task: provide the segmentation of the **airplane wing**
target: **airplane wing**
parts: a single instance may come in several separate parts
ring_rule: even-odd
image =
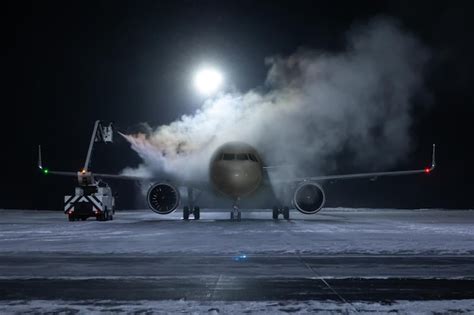
[[[379,177],[388,176],[397,176],[417,174],[421,174],[423,173],[428,174],[432,172],[436,167],[435,154],[435,150],[436,146],[433,143],[432,150],[432,157],[431,166],[426,168],[410,170],[393,171],[383,172],[357,173],[351,174],[331,175],[310,177],[294,178],[283,181],[288,182],[313,181],[336,180],[340,180],[362,178],[368,178],[375,179]]]
[[[124,180],[131,180],[136,181],[147,180],[154,179],[151,177],[129,176],[128,175],[108,174],[97,173],[93,173],[93,176],[97,178],[119,179]],[[48,168],[40,168],[41,171],[45,174],[50,174],[55,175],[66,176],[77,177],[81,175],[81,172],[56,171],[47,169]]]
[[[117,179],[121,180],[144,181],[152,181],[156,182],[165,181],[170,181],[163,178],[159,178],[151,176],[135,176],[114,174],[92,173],[88,171],[82,170],[77,172],[65,171],[61,171],[51,170],[47,168],[42,165],[42,156],[41,147],[39,144],[38,151],[38,167],[42,173],[46,175],[50,174],[54,175],[76,177],[81,183],[83,179],[84,180],[89,180],[91,177],[103,179]],[[172,182],[180,186],[184,186],[196,188],[203,189],[207,188],[208,183],[195,181],[179,180],[172,180]]]

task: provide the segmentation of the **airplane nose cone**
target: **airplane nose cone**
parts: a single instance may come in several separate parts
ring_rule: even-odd
[[[235,198],[247,195],[257,189],[261,180],[261,171],[256,163],[254,163],[247,165],[243,164],[237,165],[230,165],[225,163],[216,163],[211,169],[211,180],[217,190],[227,195]]]

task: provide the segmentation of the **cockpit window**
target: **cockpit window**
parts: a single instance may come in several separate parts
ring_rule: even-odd
[[[235,158],[235,154],[225,153],[223,154],[222,155],[222,160],[234,160]]]
[[[249,160],[254,162],[258,162],[258,160],[254,154],[240,153],[236,154],[230,153],[224,153],[220,155],[221,156],[217,159],[222,160],[229,161],[234,160],[243,161],[247,161]]]
[[[249,154],[249,157],[251,161],[258,162],[257,158],[252,154]]]
[[[236,159],[239,160],[247,160],[249,159],[247,154],[236,154]]]

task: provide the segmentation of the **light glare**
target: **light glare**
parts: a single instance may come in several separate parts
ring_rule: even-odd
[[[203,69],[196,74],[194,83],[197,90],[201,93],[205,95],[209,95],[217,91],[223,82],[223,78],[221,74],[217,70],[213,69]]]

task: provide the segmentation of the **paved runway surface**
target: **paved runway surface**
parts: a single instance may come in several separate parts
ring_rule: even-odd
[[[154,277],[158,278],[169,277],[211,277],[215,276],[240,277],[264,277],[309,278],[313,277],[336,278],[432,278],[457,279],[464,278],[474,280],[474,256],[408,256],[404,255],[382,256],[367,255],[361,256],[315,256],[293,255],[286,256],[266,255],[212,256],[184,255],[118,255],[114,254],[96,255],[29,253],[25,254],[0,255],[0,280],[11,278],[100,278],[135,277]]]
[[[134,301],[159,301],[176,300],[208,302],[227,301],[290,301],[331,301],[347,306],[346,310],[354,310],[355,303],[370,303],[405,300],[418,301],[443,300],[447,305],[456,301],[469,301],[454,309],[462,312],[472,312],[474,295],[474,211],[417,210],[325,209],[322,214],[310,217],[294,214],[292,220],[275,222],[267,218],[269,213],[246,213],[242,222],[229,222],[223,213],[205,213],[203,222],[182,222],[178,213],[165,218],[146,211],[117,213],[113,222],[67,222],[61,212],[33,211],[0,211],[0,311],[26,310],[17,301],[86,301],[97,300],[122,301],[120,305]],[[40,310],[50,311],[47,307]]]
[[[87,255],[33,255],[0,256],[0,299],[6,300],[27,299],[94,299],[99,291],[103,299],[133,300],[154,299],[221,300],[229,301],[248,300],[256,301],[267,300],[354,300],[447,299],[465,299],[474,297],[474,257],[465,257],[355,256],[334,256],[326,257],[304,256],[252,256],[248,257],[206,256],[136,256],[114,255],[93,256]]]
[[[231,277],[205,277],[177,278],[173,277],[157,279],[95,279],[83,280],[45,279],[23,280],[4,280],[0,281],[1,300],[46,300],[50,299],[71,300],[89,300],[99,298],[105,300],[161,300],[234,301],[283,301],[330,300],[342,302],[369,301],[473,299],[474,282],[465,280],[375,279],[334,279],[328,280],[300,278],[253,278]]]

